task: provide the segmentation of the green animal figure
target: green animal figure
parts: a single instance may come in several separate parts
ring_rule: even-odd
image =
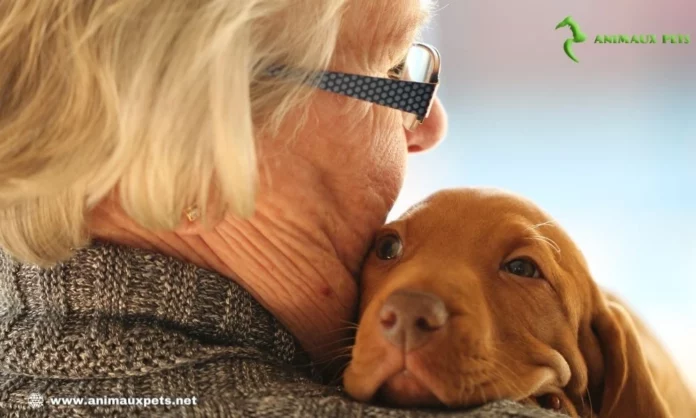
[[[577,63],[579,62],[572,50],[573,43],[580,43],[586,41],[587,35],[581,31],[578,24],[573,19],[570,15],[564,19],[557,25],[555,29],[558,29],[562,27],[568,26],[572,33],[573,37],[566,40],[564,44],[564,50],[568,57]]]

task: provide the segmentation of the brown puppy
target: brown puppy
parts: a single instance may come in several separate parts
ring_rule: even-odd
[[[367,401],[377,398],[396,405],[444,405],[452,407],[472,406],[501,398],[533,403],[581,417],[622,418],[696,417],[696,400],[659,343],[616,299],[602,293],[592,279],[582,254],[563,230],[531,202],[499,191],[479,189],[458,189],[439,192],[411,209],[399,220],[385,226],[377,236],[374,248],[366,261],[361,286],[360,322],[350,364],[344,375],[345,390],[356,399]]]

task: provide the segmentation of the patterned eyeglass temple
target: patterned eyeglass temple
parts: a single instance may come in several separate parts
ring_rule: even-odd
[[[305,82],[325,91],[331,92],[399,110],[416,115],[420,123],[428,116],[438,85],[437,74],[431,79],[432,83],[426,83],[343,73],[341,72],[322,71],[315,73]],[[284,67],[276,67],[268,70],[269,75],[278,76],[284,71]]]

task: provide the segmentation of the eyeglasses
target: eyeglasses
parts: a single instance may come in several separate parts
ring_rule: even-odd
[[[354,98],[375,104],[400,110],[408,114],[404,117],[404,128],[413,131],[429,116],[439,83],[440,61],[440,55],[435,47],[422,43],[414,43],[410,48],[403,62],[389,71],[388,78],[384,78],[330,71],[322,71],[313,73],[305,82],[322,90]],[[270,75],[279,75],[285,68],[277,67],[269,70]]]

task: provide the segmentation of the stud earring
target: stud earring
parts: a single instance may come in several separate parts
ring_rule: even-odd
[[[197,220],[199,218],[200,214],[199,209],[197,205],[193,205],[191,206],[185,210],[185,214],[189,222],[193,222]]]

